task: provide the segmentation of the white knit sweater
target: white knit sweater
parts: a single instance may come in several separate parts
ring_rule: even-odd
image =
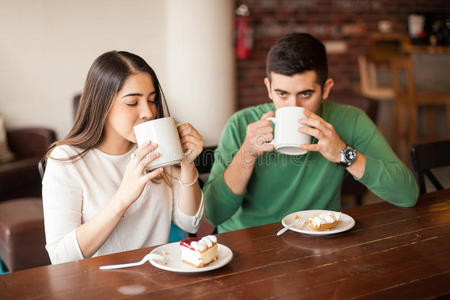
[[[48,160],[43,183],[43,200],[46,242],[46,248],[53,264],[83,259],[76,237],[76,230],[79,226],[95,216],[99,209],[101,209],[117,190],[120,184],[132,151],[122,155],[108,155],[97,149],[91,150],[81,159],[74,162],[62,162],[51,158],[67,158],[81,149],[65,145],[56,147]],[[169,172],[176,176],[173,180],[173,189],[164,183],[148,183],[140,197],[131,205],[108,238],[93,256],[97,256],[161,244],[168,243],[171,221],[187,232],[196,232],[203,214],[204,209],[203,198],[199,209],[195,216],[184,215],[178,208],[179,190],[178,176],[176,168],[169,168]]]

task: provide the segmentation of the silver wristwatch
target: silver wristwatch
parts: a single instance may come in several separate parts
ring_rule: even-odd
[[[340,155],[340,160],[339,165],[343,166],[344,167],[348,167],[352,165],[355,161],[357,157],[357,153],[356,150],[347,145],[341,150]]]

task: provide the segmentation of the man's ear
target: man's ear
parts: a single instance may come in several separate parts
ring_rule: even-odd
[[[322,100],[326,100],[329,96],[331,89],[334,85],[334,80],[330,78],[328,79],[327,79],[324,85],[322,95]]]
[[[264,83],[267,89],[268,95],[270,99],[272,99],[271,90],[270,82],[268,78],[266,76],[264,79]]]

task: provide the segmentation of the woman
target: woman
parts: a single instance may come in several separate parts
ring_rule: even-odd
[[[145,247],[168,242],[171,221],[187,232],[196,232],[203,213],[202,193],[197,181],[198,173],[193,162],[203,148],[202,138],[189,123],[179,125],[178,130],[184,151],[189,154],[185,156],[179,167],[160,168],[147,173],[144,167],[159,157],[158,146],[150,142],[137,148],[133,126],[163,116],[165,100],[155,72],[142,58],[131,53],[111,51],[102,55],[95,60],[88,73],[74,126],[66,138],[53,144],[47,155],[47,165],[43,183],[43,201],[47,251],[53,264]]]

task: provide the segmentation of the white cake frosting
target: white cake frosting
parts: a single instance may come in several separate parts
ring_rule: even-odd
[[[332,223],[336,221],[339,221],[341,214],[340,212],[325,212],[327,213],[322,213],[317,216],[310,218],[311,224],[318,227],[322,224],[327,224]]]
[[[190,244],[193,249],[199,251],[203,251],[208,248],[213,246],[213,244],[217,242],[217,238],[215,236],[211,235],[203,237],[203,238],[197,242],[195,242],[195,241]]]

